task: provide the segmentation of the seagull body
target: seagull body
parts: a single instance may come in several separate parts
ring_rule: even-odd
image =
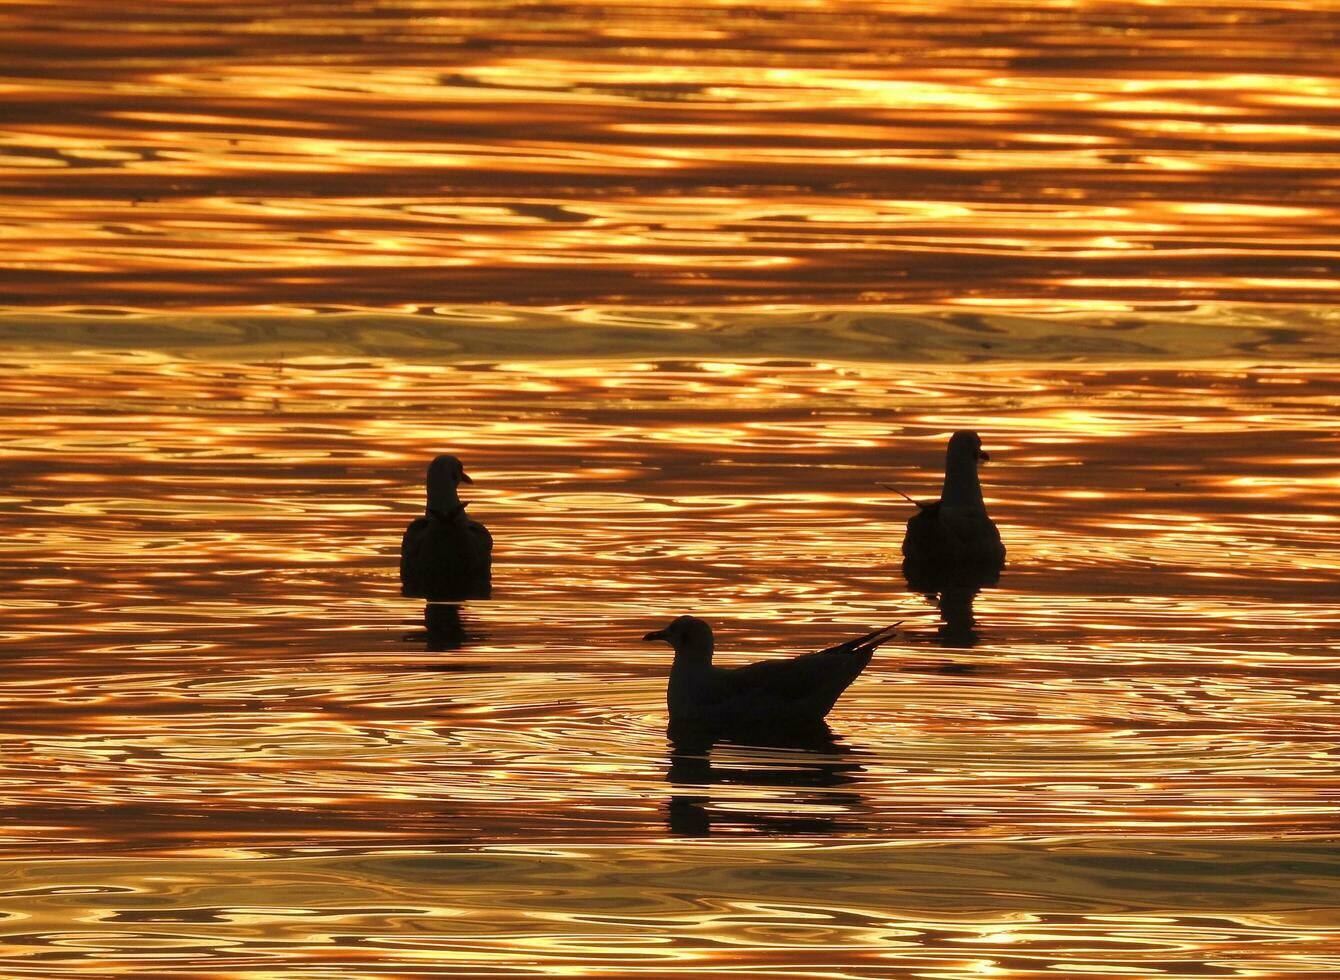
[[[713,667],[714,638],[709,624],[692,616],[681,616],[663,629],[646,634],[644,640],[664,640],[674,648],[675,656],[669,679],[667,701],[672,727],[697,727],[716,731],[802,728],[820,725],[839,697],[868,664],[875,649],[892,637],[895,624],[824,650],[784,660],[765,661],[737,668]]]
[[[427,480],[427,509],[425,515],[411,522],[402,538],[400,572],[403,595],[431,600],[452,600],[487,597],[491,590],[491,563],[492,537],[484,526],[466,516],[464,503],[459,500],[457,488],[460,483],[472,483],[456,456],[444,455],[436,458],[429,466]]]
[[[1004,566],[1005,552],[998,530],[987,514],[977,473],[977,462],[989,460],[976,433],[961,431],[951,437],[947,451],[945,477],[940,500],[931,502],[917,502],[918,512],[909,520],[902,546],[904,574],[915,588],[917,581],[970,578],[988,585]]]

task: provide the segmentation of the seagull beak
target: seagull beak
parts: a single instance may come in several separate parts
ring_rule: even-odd
[[[474,481],[465,473],[463,469],[462,469],[459,475],[460,477],[460,481],[466,484],[470,484],[472,485]]]
[[[662,629],[655,631],[649,632],[643,636],[643,641],[647,641],[666,640],[666,629]]]
[[[985,462],[990,460],[989,454],[984,451],[979,449],[977,453],[977,458],[981,461]]]

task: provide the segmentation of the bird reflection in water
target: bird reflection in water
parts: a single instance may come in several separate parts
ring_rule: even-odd
[[[852,789],[839,790],[854,785],[865,768],[853,760],[854,750],[841,742],[824,723],[811,726],[735,734],[726,739],[699,728],[672,725],[668,732],[670,744],[667,781],[675,788],[667,803],[667,823],[671,835],[702,838],[720,830],[738,831],[744,829],[770,835],[861,833],[866,829],[859,816],[866,808],[862,795]],[[732,788],[715,799],[708,790],[715,785]]]
[[[431,602],[425,605],[423,621],[424,631],[407,634],[402,638],[407,642],[425,642],[425,650],[429,652],[445,652],[462,648],[468,640],[480,640],[480,635],[467,632],[460,605],[455,603]]]
[[[928,602],[934,604],[940,613],[941,623],[937,630],[936,641],[945,648],[969,649],[975,646],[981,638],[975,628],[974,601],[983,587],[997,583],[998,577],[986,579],[960,576],[955,578],[923,579],[908,579],[908,585],[912,590],[922,593]]]

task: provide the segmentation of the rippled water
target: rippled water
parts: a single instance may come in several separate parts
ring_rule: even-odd
[[[770,977],[1267,977],[1340,975],[1340,422],[1336,138],[1340,131],[1340,6],[1332,2],[981,2],[527,3],[0,0],[0,894],[0,977]],[[807,651],[901,618],[905,627],[838,704],[829,740],[672,747],[665,735],[666,650],[639,637],[687,610],[713,621],[722,663]],[[1001,582],[974,597],[975,631],[946,625],[934,598],[910,593],[897,569],[907,494],[935,495],[947,432],[978,429],[994,459],[982,475],[1010,554]],[[497,539],[493,599],[427,608],[398,594],[400,531],[421,509],[424,464],[445,450],[467,460],[472,511]]]
[[[433,305],[458,302],[581,303],[764,301],[1106,304],[1219,300],[1334,302],[1340,196],[1334,153],[1340,128],[1340,5],[1332,0],[1171,0],[1164,2],[773,0],[684,5],[615,0],[599,3],[259,0],[11,0],[0,5],[6,53],[0,72],[0,169],[6,206],[0,287],[12,302],[70,307]]]
[[[994,357],[1036,346],[1055,320],[942,316],[731,319],[675,330],[652,314],[623,314],[623,327],[482,311],[453,318],[7,318],[0,409],[4,594],[3,904],[12,976],[143,971],[244,975],[747,975],[1279,975],[1340,970],[1337,947],[1340,570],[1335,360],[1281,353],[1323,349],[1336,334],[1239,314],[1202,361],[1175,353],[1196,322],[1065,328],[1087,355]],[[689,609],[717,624],[723,661],[806,650],[898,618],[908,624],[838,705],[830,743],[674,750],[664,737],[666,648],[640,643],[641,633]],[[906,504],[878,483],[933,495],[946,432],[972,424],[986,435],[986,491],[1011,553],[1005,577],[976,598],[977,646],[945,647],[933,603],[907,591],[896,566]],[[398,535],[421,507],[424,461],[449,448],[469,461],[472,510],[496,536],[495,598],[433,613],[398,595]],[[920,358],[743,357],[729,347],[812,343],[827,328],[833,349],[919,335]],[[680,338],[678,356],[570,357],[571,337],[633,349],[658,330]],[[456,354],[492,316],[494,344],[534,345],[530,358]]]

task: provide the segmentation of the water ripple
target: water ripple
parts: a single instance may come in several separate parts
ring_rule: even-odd
[[[1333,5],[1266,2],[1075,5],[722,2],[694,12],[654,3],[468,5],[402,0],[348,6],[236,0],[210,7],[58,0],[8,5],[0,20],[7,44],[0,164],[11,206],[0,283],[21,306],[180,308],[411,306],[508,301],[519,304],[931,302],[1110,309],[1217,301],[1333,304],[1336,290],[1334,142],[1340,128]]]

